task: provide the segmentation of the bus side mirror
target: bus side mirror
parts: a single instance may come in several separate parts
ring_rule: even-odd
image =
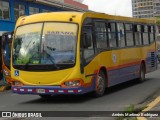
[[[90,35],[85,33],[85,34],[82,35],[83,47],[86,48],[90,47],[91,45],[91,36]]]

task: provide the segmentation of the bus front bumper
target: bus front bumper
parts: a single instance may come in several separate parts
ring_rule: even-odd
[[[22,94],[32,94],[39,95],[46,94],[51,95],[66,94],[74,94],[72,95],[76,94],[74,95],[78,94],[82,94],[93,91],[94,89],[94,87],[93,86],[89,87],[77,87],[63,88],[59,86],[12,86],[12,89],[13,93]]]

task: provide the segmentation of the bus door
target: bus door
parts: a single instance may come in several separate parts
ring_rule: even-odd
[[[92,30],[92,26],[83,26],[81,36],[81,73],[84,73],[85,77],[85,82],[91,82],[92,77],[91,74],[93,74],[95,69],[94,67],[96,66],[91,66],[90,62],[92,62],[92,61],[95,56],[94,42],[93,37]]]
[[[2,69],[4,78],[7,83],[10,83],[10,63],[11,49],[12,38],[13,32],[6,32],[8,33],[4,33],[2,36]]]

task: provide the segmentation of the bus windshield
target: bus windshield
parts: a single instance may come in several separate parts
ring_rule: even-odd
[[[73,67],[75,63],[76,48],[77,34],[77,24],[65,23],[49,22],[45,22],[47,23],[40,23],[30,24],[18,27],[16,31],[13,46],[13,66],[18,69],[33,71],[46,70],[52,70],[63,69],[71,67]]]

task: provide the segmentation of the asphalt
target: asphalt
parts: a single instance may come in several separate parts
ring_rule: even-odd
[[[137,117],[138,120],[160,120],[160,89],[158,90],[151,96],[145,101],[145,106],[143,106],[144,108],[141,112],[141,113],[145,113],[140,117]]]

